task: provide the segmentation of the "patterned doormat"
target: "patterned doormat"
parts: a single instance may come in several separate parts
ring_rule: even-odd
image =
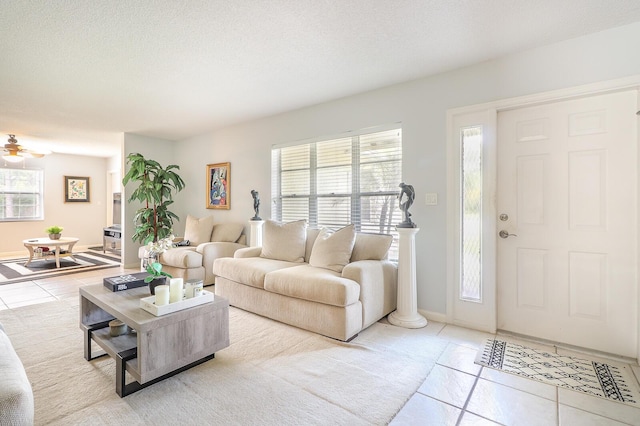
[[[487,367],[557,386],[624,403],[636,407],[640,407],[640,394],[634,374],[629,367],[620,367],[598,362],[554,354],[499,340],[486,339],[483,349],[479,350],[475,363]]]

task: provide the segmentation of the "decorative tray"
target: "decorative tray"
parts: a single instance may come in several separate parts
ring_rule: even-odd
[[[166,305],[158,306],[155,305],[155,296],[147,297],[140,299],[140,308],[156,316],[160,316],[192,307],[211,302],[214,300],[214,293],[209,291],[203,290],[201,295],[199,296],[172,303]]]

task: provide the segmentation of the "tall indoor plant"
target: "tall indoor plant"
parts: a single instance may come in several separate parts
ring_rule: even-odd
[[[144,158],[140,153],[132,153],[127,156],[127,162],[131,167],[123,179],[123,186],[130,182],[138,182],[138,186],[129,197],[128,202],[138,201],[144,204],[136,212],[134,220],[136,227],[132,240],[144,244],[155,243],[159,240],[167,238],[172,235],[173,220],[179,220],[178,216],[167,208],[173,203],[173,194],[182,190],[185,186],[184,180],[173,170],[180,170],[178,165],[170,165],[164,168],[156,161]]]

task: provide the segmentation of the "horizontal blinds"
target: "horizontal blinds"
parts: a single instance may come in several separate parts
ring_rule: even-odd
[[[306,218],[310,226],[337,228],[353,223],[362,232],[395,234],[395,225],[403,220],[397,202],[398,187],[402,176],[402,141],[401,128],[377,132],[276,148],[272,152],[272,185],[273,205],[272,216],[277,220],[285,222]],[[395,242],[389,257],[397,258],[397,250]]]

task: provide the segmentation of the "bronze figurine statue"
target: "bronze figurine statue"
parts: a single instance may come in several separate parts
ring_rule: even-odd
[[[416,228],[416,224],[410,219],[412,213],[409,213],[409,209],[413,203],[415,198],[415,191],[412,185],[408,185],[404,183],[400,183],[399,187],[401,188],[398,198],[399,202],[399,206],[403,213],[404,217],[404,221],[396,226],[399,228]]]
[[[251,194],[253,198],[253,205],[255,214],[253,218],[250,219],[252,220],[263,220],[259,217],[259,213],[260,201],[259,192],[255,190],[251,190]]]

